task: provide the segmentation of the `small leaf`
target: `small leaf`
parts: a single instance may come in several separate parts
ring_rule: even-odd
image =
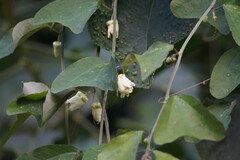
[[[34,24],[42,24],[51,22],[55,22],[60,23],[65,26],[69,27],[74,33],[78,34],[82,32],[85,25],[87,21],[90,17],[95,11],[97,7],[98,1],[96,0],[57,0],[50,3],[38,11],[34,18]]]
[[[240,81],[240,47],[236,47],[229,50],[221,56],[221,57],[215,66],[212,72],[211,76],[210,87],[210,91],[212,95],[216,98],[220,99],[225,97],[228,95],[239,85]]]
[[[31,152],[25,153],[18,157],[17,160],[60,160],[58,159],[67,160],[72,160],[75,155],[78,149],[72,146],[66,145],[48,145],[36,149]],[[81,155],[80,157],[76,160],[80,160],[81,159]]]
[[[31,18],[20,22],[12,29],[7,32],[0,41],[0,59],[4,57],[9,55],[9,54],[13,53],[17,46],[23,42],[25,40],[38,31],[44,28],[48,27],[48,24],[37,25],[33,25],[33,19]]]
[[[236,5],[224,4],[223,6],[226,16],[231,32],[232,30],[232,35],[237,44],[240,46],[240,34],[239,30],[240,26],[240,6]]]
[[[156,150],[154,151],[153,152],[155,156],[155,160],[180,160],[176,158],[169,154],[163,152],[157,151]]]
[[[101,145],[95,146],[87,150],[85,154],[84,155],[82,160],[97,160],[98,155],[100,154],[106,145],[105,144]]]
[[[154,138],[157,144],[162,144],[169,143],[173,141],[182,136],[190,136],[199,139],[215,140],[216,141],[223,139],[225,135],[225,130],[221,122],[220,122],[203,106],[193,97],[185,95],[179,95],[170,98],[167,102],[166,107],[161,116],[158,122],[154,136]]]
[[[111,140],[106,146],[103,150],[98,156],[98,160],[135,160],[138,147],[139,143],[140,143],[143,132],[141,131],[133,131],[117,137]]]
[[[143,81],[151,75],[154,71],[162,66],[163,62],[166,58],[170,50],[171,51],[173,49],[173,45],[168,44],[163,42],[155,42],[143,55],[131,54],[129,58],[131,59],[126,58],[126,62],[124,62],[123,61],[122,66],[126,67],[128,64],[134,62],[136,59],[140,66],[142,79]]]
[[[71,88],[75,87],[86,86],[97,87],[103,90],[116,90],[117,73],[115,65],[113,58],[110,63],[108,63],[101,59],[96,57],[86,57],[72,64],[55,79],[52,85],[52,92],[55,93]]]
[[[210,0],[172,0],[170,7],[174,15],[180,18],[200,18],[210,5],[213,2]],[[218,8],[220,9],[215,10],[215,13],[218,18],[217,19],[216,26],[217,28],[221,33],[226,35],[230,33],[230,31],[225,15],[223,8]],[[212,12],[209,12],[208,17],[208,21],[214,28],[215,26],[213,19]],[[220,1],[217,1],[215,5],[217,7],[222,5]]]
[[[30,115],[31,114],[20,114],[17,116],[17,120],[16,121],[11,127],[7,133],[3,138],[1,141],[0,146],[1,147],[3,147],[8,140],[14,133],[25,121]]]
[[[231,120],[231,112],[230,108],[231,104],[230,102],[223,102],[225,103],[215,104],[207,108],[220,122],[223,122],[221,123],[225,126],[224,127],[226,131]]]

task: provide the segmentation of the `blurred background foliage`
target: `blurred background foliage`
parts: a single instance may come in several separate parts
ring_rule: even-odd
[[[10,127],[16,121],[16,116],[6,116],[6,107],[21,93],[22,87],[22,82],[34,81],[46,83],[50,87],[52,82],[61,70],[60,63],[60,59],[54,57],[52,50],[52,42],[57,39],[57,34],[48,29],[44,29],[34,35],[18,47],[14,54],[0,60],[0,136],[3,137]],[[149,90],[141,89],[135,89],[132,95],[128,98],[120,99],[115,96],[115,92],[111,92],[108,98],[107,109],[112,137],[115,136],[119,128],[127,128],[135,130],[143,130],[147,132],[151,129],[159,111],[162,105],[158,103],[158,98],[163,97],[171,74],[173,70],[173,65],[160,68],[155,74],[153,84]],[[236,45],[231,36],[224,36],[219,33],[214,37],[214,28],[207,24],[202,24],[197,33],[190,42],[187,48],[180,68],[174,81],[171,94],[209,78],[213,68],[220,56],[226,51]],[[64,127],[64,110],[62,106],[58,111],[48,122],[44,127],[39,128],[36,121],[33,117],[29,118],[18,130],[7,143],[4,148],[0,148],[0,160],[10,160],[22,153],[28,152],[38,147],[49,144],[66,143]],[[229,155],[234,157],[238,156],[236,149],[239,148],[240,140],[239,135],[240,131],[239,124],[239,106],[233,110],[233,118],[227,133],[227,137],[221,142],[202,142],[197,146],[200,150],[198,154],[195,145],[187,143],[181,138],[172,143],[161,146],[157,146],[158,149],[169,153],[181,159],[188,160],[196,160],[200,159],[200,152],[203,159],[210,160],[219,159],[218,156],[226,159],[233,160]],[[98,126],[93,120],[91,114],[91,99],[88,104],[76,111],[70,113],[70,131],[72,144],[82,150],[85,151],[92,146],[97,145],[98,137]],[[25,19],[33,17],[36,12],[45,5],[52,1],[48,0],[41,1],[29,0],[2,0],[0,3],[0,37],[18,22]],[[73,34],[68,28],[65,33],[65,54],[66,66],[81,58],[89,56],[96,56],[96,46],[91,40],[85,26],[84,32],[78,35]],[[209,91],[208,83],[205,85],[198,86],[183,93],[197,97],[204,104],[209,105],[216,101],[210,96]],[[235,98],[239,99],[239,87],[229,96],[225,99],[230,101]],[[102,49],[101,52],[101,59],[110,60],[111,53]],[[179,41],[174,47],[179,49],[183,41]],[[98,96],[101,97],[100,91]]]

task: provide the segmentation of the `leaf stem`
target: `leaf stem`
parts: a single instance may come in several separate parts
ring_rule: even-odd
[[[58,41],[61,41],[62,46],[61,47],[61,52],[60,56],[61,60],[61,71],[63,72],[65,69],[65,65],[64,50],[64,37],[63,35],[65,30],[65,26],[62,26],[61,30],[58,36]],[[69,118],[68,107],[66,104],[65,109],[65,128],[67,140],[67,144],[70,145],[71,143],[70,138],[69,123]]]
[[[162,113],[164,110],[166,106],[166,102],[168,101],[170,92],[172,85],[174,79],[180,64],[182,57],[184,51],[187,45],[194,34],[202,22],[203,20],[211,10],[216,2],[216,0],[213,0],[211,4],[198,21],[197,23],[183,44],[179,52],[179,56],[173,72],[170,79],[167,90],[165,96],[165,101],[160,111],[152,129],[148,137],[148,142],[146,150],[144,155],[142,156],[148,158],[149,156],[149,150],[150,152],[152,138],[156,128],[158,122],[160,118]]]

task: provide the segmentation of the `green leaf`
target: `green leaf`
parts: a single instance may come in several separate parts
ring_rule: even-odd
[[[240,34],[239,30],[240,26],[240,20],[239,22],[240,16],[240,6],[227,4],[224,4],[223,6],[226,16],[231,32],[232,30],[232,35],[237,44],[240,46]]]
[[[82,32],[85,25],[87,21],[90,17],[95,11],[97,7],[98,1],[96,0],[57,0],[50,3],[44,7],[35,15],[34,20],[34,24],[41,24],[53,22],[61,23],[61,24],[70,28],[74,33],[78,34]]]
[[[117,40],[116,51],[116,56],[120,63],[125,59],[128,54],[143,54],[154,42],[159,41],[165,42],[171,44],[173,44],[186,37],[193,27],[195,23],[195,20],[187,20],[176,18],[172,13],[169,7],[170,0],[147,0],[129,0],[127,1],[123,0],[118,2],[118,16],[117,14],[119,25],[119,36]],[[93,15],[88,22],[88,29],[91,37],[94,42],[100,47],[110,51],[112,48],[112,38],[107,38],[107,29],[106,22],[111,19],[112,12],[101,6]],[[149,88],[152,81],[152,75],[142,83],[141,72],[139,65],[137,63],[129,66],[125,69],[130,71],[125,75],[135,83],[136,87],[143,88]],[[111,1],[103,0],[103,3],[111,8]]]
[[[155,160],[180,160],[176,158],[169,154],[163,152],[157,151],[156,150],[154,151],[153,152],[155,156]]]
[[[31,18],[20,22],[12,29],[7,32],[2,38],[0,41],[0,59],[7,56],[12,53],[13,53],[17,46],[23,42],[25,40],[38,31],[44,28],[48,27],[48,24],[37,25],[33,25],[33,19]]]
[[[106,146],[103,150],[98,156],[98,160],[135,160],[138,146],[141,140],[141,139],[143,132],[141,131],[133,131],[117,137],[111,140]]]
[[[62,105],[66,100],[72,93],[73,92],[70,92],[60,99],[57,95],[53,94],[45,84],[41,83],[31,82],[26,82],[28,83],[24,83],[23,92],[20,96],[7,107],[7,114],[10,115],[16,115],[26,113],[33,115],[37,120],[40,127],[44,125]]]
[[[82,160],[97,160],[98,155],[100,154],[106,145],[105,144],[101,145],[95,146],[87,150],[85,154],[84,155]]]
[[[25,153],[18,157],[17,160],[72,160],[76,153],[78,149],[72,146],[66,145],[48,145],[36,149],[31,152]],[[82,158],[80,157],[76,160],[80,160]]]
[[[240,47],[236,47],[229,50],[221,56],[221,57],[215,66],[212,72],[211,76],[210,87],[210,91],[212,95],[216,98],[220,99],[225,97],[228,95],[239,85],[240,81]]]
[[[229,123],[230,123],[231,119],[231,107],[230,109],[231,103],[229,102],[223,102],[225,103],[215,104],[211,106],[207,107],[208,111],[211,113],[224,125],[225,131],[227,131]],[[200,140],[197,139],[192,137],[187,136],[185,137],[184,137],[187,142],[194,143],[198,143]]]
[[[180,18],[200,18],[210,5],[213,2],[210,0],[172,0],[170,7],[174,15]],[[218,8],[220,9],[215,10],[215,15],[217,16],[217,20],[216,24],[217,28],[221,33],[226,35],[230,33],[230,31],[225,15],[223,8]],[[209,12],[208,17],[208,21],[214,28],[215,26],[213,20],[212,12]],[[220,1],[217,1],[215,5],[217,7],[222,5]]]
[[[231,103],[229,102],[223,102],[225,103],[215,104],[213,105],[208,107],[208,110],[224,125],[225,130],[227,130],[229,124],[231,120],[231,108],[230,110]]]
[[[25,121],[30,115],[31,114],[19,114],[17,117],[17,119],[15,123],[11,127],[7,133],[3,138],[1,141],[0,146],[1,147],[3,147],[8,140],[14,133]]]
[[[167,103],[165,108],[158,122],[154,136],[154,138],[157,144],[162,144],[169,143],[173,141],[182,136],[188,136],[200,139],[214,140],[217,141],[223,139],[225,135],[225,131],[224,127],[221,122],[220,122],[203,106],[193,97],[185,95],[179,95],[170,98]]]
[[[86,86],[97,87],[103,90],[116,90],[117,73],[115,65],[113,58],[110,63],[108,63],[101,59],[96,57],[87,57],[82,59],[81,59],[67,67],[66,70],[61,73],[54,81],[52,85],[52,92],[55,93],[71,88],[75,87]]]
[[[129,63],[132,63],[137,60],[137,61],[140,66],[141,72],[141,76],[143,81],[151,75],[154,71],[162,66],[163,62],[166,58],[170,50],[171,51],[173,49],[173,45],[161,42],[155,42],[144,54],[140,55],[134,54],[130,54],[122,64],[123,67],[125,67],[129,65]]]

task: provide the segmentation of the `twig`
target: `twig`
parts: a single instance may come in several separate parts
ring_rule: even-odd
[[[77,150],[76,154],[75,155],[72,159],[73,160],[77,160],[77,158],[81,155],[79,154],[84,153],[80,150]]]
[[[191,89],[198,86],[203,84],[204,86],[206,83],[206,82],[210,81],[210,78],[207,79],[201,82],[186,88],[179,91],[175,93],[170,95],[170,97],[177,95]],[[164,103],[161,101],[165,98],[163,97],[161,97],[160,99],[159,97],[158,103]]]
[[[63,35],[65,30],[65,26],[63,26],[58,36],[57,40],[60,41],[61,41],[61,55],[60,53],[61,61],[61,71],[63,72],[65,70],[64,55],[64,37]],[[71,141],[70,143],[70,138],[69,123],[69,118],[68,107],[66,104],[65,109],[65,127],[67,140],[67,144],[70,145]]]
[[[149,157],[149,153],[150,151],[152,138],[156,128],[158,122],[164,109],[169,98],[169,95],[173,81],[175,77],[177,71],[179,67],[183,53],[188,43],[200,25],[203,20],[207,15],[213,7],[216,2],[216,0],[213,0],[211,4],[208,8],[204,13],[195,26],[191,32],[188,36],[181,48],[179,52],[179,56],[173,72],[169,82],[165,97],[165,102],[162,107],[160,111],[152,129],[148,137],[148,141],[146,150],[144,155],[142,156],[148,158]]]

